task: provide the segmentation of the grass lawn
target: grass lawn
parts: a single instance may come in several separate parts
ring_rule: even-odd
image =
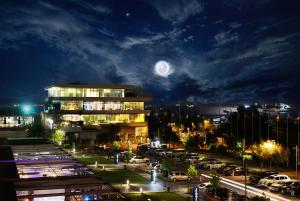
[[[170,182],[170,180],[168,178],[161,175],[158,175],[157,178],[165,182]]]
[[[99,162],[97,163],[100,164],[112,164],[113,162],[113,161],[106,158],[102,156],[86,156],[84,157],[80,156],[76,156],[74,157],[82,163],[82,164],[87,165],[95,164],[95,161]]]
[[[168,192],[153,192],[149,193],[142,193],[144,194],[136,193],[130,193],[125,195],[132,199],[132,201],[144,201],[148,199],[149,197],[151,200],[152,201],[186,201],[187,199],[180,196],[174,193]]]
[[[104,180],[112,184],[125,184],[128,178],[130,181],[130,183],[135,184],[146,184],[150,183],[150,178],[145,178],[138,174],[129,170],[119,169],[116,169],[112,170],[106,170],[96,171],[96,175],[100,177]]]

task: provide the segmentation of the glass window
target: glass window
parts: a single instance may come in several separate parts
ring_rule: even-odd
[[[60,108],[62,109],[60,110],[82,110],[83,108],[83,102],[81,101],[62,101],[61,104]]]
[[[124,102],[123,109],[126,110],[144,110],[144,102]]]
[[[99,97],[99,89],[85,89],[85,97]]]

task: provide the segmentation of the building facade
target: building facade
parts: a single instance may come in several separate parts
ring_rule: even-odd
[[[118,130],[118,135],[122,141],[137,143],[143,143],[147,141],[148,137],[148,126],[145,117],[150,111],[144,109],[144,103],[151,100],[151,98],[143,96],[142,92],[133,86],[123,85],[98,85],[76,84],[69,84],[65,85],[54,85],[46,88],[48,95],[45,101],[45,123],[50,128],[58,127],[65,128],[67,132],[78,132],[81,138],[85,138],[82,128],[92,128],[96,129],[100,132],[113,125],[117,126],[121,129]],[[96,138],[91,136],[88,138]]]

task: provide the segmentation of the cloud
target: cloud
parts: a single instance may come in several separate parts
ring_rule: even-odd
[[[215,20],[215,24],[219,24],[223,23],[223,20],[221,19],[216,21]]]
[[[232,29],[236,29],[240,27],[241,27],[242,24],[236,22],[232,22],[231,21],[230,26]]]
[[[127,49],[137,45],[149,45],[155,43],[155,42],[164,38],[166,37],[163,34],[159,33],[158,34],[148,37],[126,37],[124,41],[120,42],[120,44],[119,44],[121,48]]]
[[[111,9],[105,6],[98,4],[97,5],[95,4],[88,3],[88,1],[84,1],[80,0],[81,1],[75,1],[76,3],[85,8],[88,10],[96,11],[97,12],[101,14],[107,14],[111,13]]]
[[[199,13],[203,11],[203,6],[199,1],[195,0],[185,0],[167,1],[155,0],[151,0],[149,3],[153,5],[156,9],[161,17],[162,18],[169,21],[173,24],[179,24],[183,22],[189,18],[190,17]]]
[[[229,31],[225,31],[218,33],[214,36],[214,38],[216,42],[215,46],[221,46],[226,44],[232,42],[238,41],[239,38],[237,34],[236,33],[232,33],[229,29]]]

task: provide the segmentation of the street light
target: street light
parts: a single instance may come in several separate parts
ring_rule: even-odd
[[[289,120],[289,114],[287,114],[287,138],[286,136],[287,140],[287,145],[286,143],[287,147],[287,150],[289,150],[288,146],[289,147],[288,143],[289,145],[289,135],[288,137],[289,133],[289,127],[288,129]],[[289,157],[287,157],[287,169],[289,166]]]
[[[276,117],[276,121],[277,125],[276,124],[277,128],[277,143],[279,143],[279,136],[278,127],[280,126],[278,126],[280,118],[278,114]]]
[[[274,147],[274,143],[275,144],[274,140],[268,140],[264,142],[263,143],[263,147],[267,149],[269,150],[267,151],[273,152],[274,150],[273,151]]]

